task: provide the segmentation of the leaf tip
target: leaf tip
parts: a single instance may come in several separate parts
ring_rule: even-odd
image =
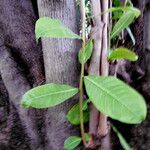
[[[135,57],[135,61],[137,61],[139,57],[138,56],[137,54]]]

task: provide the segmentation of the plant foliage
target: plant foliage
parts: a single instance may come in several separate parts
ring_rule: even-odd
[[[112,118],[120,121],[126,123],[132,124],[141,123],[146,117],[146,105],[143,97],[133,89],[123,82],[115,77],[110,77],[112,76],[107,77],[91,76],[86,76],[84,79],[87,93],[89,97],[89,98],[98,110],[102,112]]]
[[[40,86],[37,87],[32,89],[25,93],[22,99],[22,103],[23,107],[28,108],[30,107],[35,108],[46,108],[53,107],[63,102],[73,96],[77,93],[78,93],[78,89],[70,86],[68,85],[57,84],[51,83],[52,84],[47,84]]]

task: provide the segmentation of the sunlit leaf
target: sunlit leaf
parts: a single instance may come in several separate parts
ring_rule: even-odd
[[[89,98],[98,110],[102,112],[112,118],[120,121],[126,123],[132,124],[141,123],[146,117],[146,111],[147,111],[145,102],[143,97],[137,92],[126,84],[120,80],[116,78],[111,76],[107,77],[101,76],[102,77],[96,76],[86,76],[84,79],[86,90],[89,97]]]
[[[30,90],[26,93],[23,95],[22,102],[22,106],[26,108],[32,107],[33,108],[46,108],[55,106],[63,102],[73,96],[77,93],[78,93],[78,89],[70,86],[68,85],[58,84],[50,83],[52,84],[47,84],[40,86],[37,87]]]
[[[35,32],[37,41],[40,37],[60,38],[68,38],[77,39],[81,39],[81,37],[74,33],[68,28],[62,24],[60,20],[54,19],[52,19],[48,17],[42,17],[38,19],[35,26]]]

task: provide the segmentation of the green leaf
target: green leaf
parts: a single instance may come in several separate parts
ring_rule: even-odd
[[[100,76],[102,77],[96,76],[86,76],[84,79],[86,90],[89,97],[89,98],[98,110],[102,112],[112,118],[120,121],[126,123],[132,124],[141,123],[146,117],[146,111],[147,111],[145,102],[143,97],[132,88],[120,80],[112,76],[106,77]]]
[[[42,17],[38,19],[35,26],[35,32],[37,41],[40,37],[60,38],[68,38],[77,39],[81,39],[81,37],[74,33],[68,28],[62,24],[60,20],[54,19],[52,19],[48,17]]]
[[[86,99],[83,103],[83,111],[88,110],[88,103],[90,103],[90,102],[89,98],[87,101]]]
[[[80,50],[78,55],[79,61],[82,65],[82,62],[84,62],[84,63],[88,61],[90,58],[92,53],[93,47],[93,41],[94,40],[90,39],[85,46],[85,50],[83,51],[82,49]]]
[[[65,140],[64,147],[65,150],[74,150],[74,148],[75,148],[80,144],[82,140],[81,137],[76,136],[72,136],[70,137]]]
[[[141,13],[140,10],[134,7],[129,6],[123,7],[125,6],[121,7],[112,7],[107,10],[104,12],[101,13],[103,14],[111,12],[116,13],[122,13],[120,14],[119,15],[120,17],[123,12],[125,12],[123,13],[132,12],[137,19]],[[117,18],[116,16],[115,18]]]
[[[85,53],[81,48],[78,54],[78,58],[80,63],[83,64],[81,63],[85,62]]]
[[[136,41],[135,43],[135,38],[130,28],[128,26],[126,29],[132,41],[133,45],[135,45]]]
[[[52,84],[47,84],[40,86],[37,87],[30,90],[26,93],[23,95],[22,102],[22,106],[26,108],[32,107],[33,108],[46,108],[55,106],[63,102],[73,96],[77,93],[78,93],[78,89],[70,86],[68,85],[58,84],[50,83]]]
[[[135,53],[130,50],[126,48],[121,47],[119,48],[118,48],[113,51],[112,52],[109,57],[109,59],[110,61],[118,59],[126,59],[132,61],[137,61],[138,57]]]
[[[128,143],[127,142],[122,135],[116,128],[117,127],[112,126],[112,127],[114,131],[117,135],[119,139],[121,145],[124,149],[125,150],[132,150],[132,149]]]
[[[79,125],[80,123],[80,109],[79,104],[75,104],[69,111],[67,115],[67,118],[70,123],[74,125]],[[89,120],[89,112],[88,108],[84,110],[83,111],[83,117],[84,123],[87,123]],[[85,100],[83,103],[83,107],[86,103],[86,102]]]
[[[122,30],[126,28],[133,22],[135,18],[135,14],[131,11],[127,11],[129,12],[124,13],[115,25],[111,34],[111,39],[112,39],[119,35],[119,34]]]
[[[92,137],[89,133],[85,133],[85,138],[87,143],[90,141]]]
[[[141,13],[140,10],[134,7],[125,7],[124,11],[125,9],[125,11],[134,13],[134,14],[137,19],[139,17]]]

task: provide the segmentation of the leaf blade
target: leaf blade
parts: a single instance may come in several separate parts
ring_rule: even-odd
[[[111,39],[115,38],[118,34],[119,35],[120,32],[124,29],[128,27],[133,21],[135,17],[135,14],[131,11],[124,13],[115,25],[111,34]]]
[[[80,111],[79,107],[80,109],[79,104],[75,104],[69,111],[67,114],[67,118],[70,123],[74,125],[79,125],[80,123]],[[89,120],[89,110],[87,109],[85,110],[83,110],[83,119],[84,123],[87,123]],[[83,105],[84,105],[87,103],[84,101]]]
[[[78,57],[80,63],[82,64],[83,61],[84,63],[88,61],[90,58],[92,54],[93,46],[93,41],[94,40],[90,39],[89,40],[86,45],[85,44],[84,51],[82,48],[79,52]]]
[[[114,131],[117,135],[119,139],[121,145],[124,149],[125,150],[132,150],[132,149],[128,143],[127,142],[122,135],[117,129],[115,126],[112,126],[112,127]]]
[[[52,84],[47,84],[40,86],[37,87],[30,90],[23,95],[22,99],[22,103],[21,103],[23,107],[28,108],[30,107],[35,108],[47,108],[55,106],[63,102],[69,98],[75,95],[78,91],[78,89],[67,85],[58,84],[50,83]]]
[[[86,90],[88,95],[90,99],[98,110],[99,110],[110,117],[116,120],[118,120],[122,122],[132,124],[141,123],[146,117],[146,105],[143,97],[133,89],[124,83],[120,80],[114,77],[109,76],[109,77],[90,76],[86,76],[84,79]]]
[[[81,143],[81,138],[77,136],[72,136],[70,137],[65,140],[64,147],[65,150],[72,150],[76,147]]]
[[[48,17],[42,17],[38,19],[35,26],[35,30],[36,38],[37,40],[42,37],[58,38],[67,38],[76,39],[80,39],[82,38],[78,35],[74,33],[68,28],[63,25],[60,20],[54,19],[52,19]]]
[[[123,47],[119,47],[121,48],[118,48],[112,51],[108,59],[111,61],[113,60],[120,59],[126,59],[132,61],[137,61],[138,57],[135,53],[128,49]]]

